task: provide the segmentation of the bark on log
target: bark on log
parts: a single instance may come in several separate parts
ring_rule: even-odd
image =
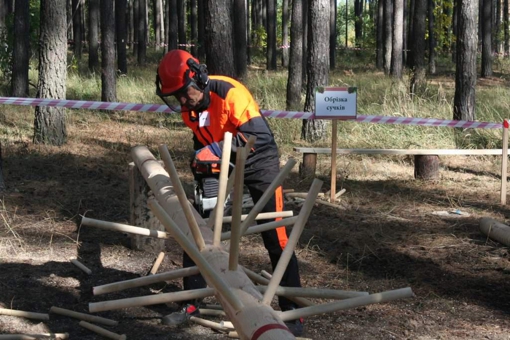
[[[300,176],[303,177],[311,177],[315,176],[317,159],[317,154],[315,153],[303,153],[303,162],[300,166],[299,171]]]

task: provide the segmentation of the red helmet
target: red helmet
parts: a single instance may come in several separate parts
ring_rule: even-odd
[[[193,59],[198,65],[199,63],[198,59],[194,58],[191,54],[183,50],[177,49],[167,52],[161,61],[158,68],[158,78],[156,82],[158,87],[159,94],[164,96],[171,95],[181,89],[188,86],[194,77],[195,73],[191,71],[187,63],[189,59]]]

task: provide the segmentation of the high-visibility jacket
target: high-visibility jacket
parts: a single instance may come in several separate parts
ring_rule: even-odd
[[[223,76],[210,76],[206,90],[210,98],[209,106],[203,112],[187,111],[182,111],[182,118],[185,124],[194,132],[195,150],[215,142],[222,144],[225,132],[231,132],[233,136],[232,150],[234,159],[237,147],[243,147],[251,135],[256,136],[256,142],[246,162],[246,171],[263,167],[269,162],[278,164],[278,151],[274,136],[265,118],[261,115],[259,107],[248,89],[241,83],[229,77]]]

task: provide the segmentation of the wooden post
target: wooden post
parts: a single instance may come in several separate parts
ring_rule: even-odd
[[[237,157],[235,166],[236,170],[234,185],[233,203],[232,212],[232,225],[231,229],[230,252],[228,269],[232,271],[236,271],[238,267],[239,250],[240,240],[242,233],[241,221],[242,209],[242,200],[244,188],[244,180],[245,154],[246,150],[242,148],[237,151]]]
[[[414,175],[415,179],[430,180],[434,180],[439,178],[439,157],[436,155],[415,155],[415,168]]]
[[[330,203],[334,203],[336,199],[335,192],[336,194],[336,174],[337,166],[336,168],[337,144],[337,120],[333,118],[332,123],[332,143],[331,166],[331,180],[330,199]]]
[[[508,153],[508,134],[509,122],[506,118],[503,122],[503,130],[502,147],[502,151],[501,184],[501,205],[506,205],[506,199],[507,175]]]
[[[213,246],[220,246],[224,212],[224,206],[227,195],[228,174],[229,172],[231,152],[232,138],[232,133],[227,132],[224,134],[223,145],[221,163],[219,181],[219,187],[216,206],[214,210],[214,231]]]
[[[303,153],[303,162],[299,168],[299,172],[301,177],[311,177],[315,176],[317,159],[317,153]]]

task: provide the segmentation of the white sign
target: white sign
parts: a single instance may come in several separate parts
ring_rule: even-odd
[[[357,115],[357,88],[355,87],[346,88],[330,87],[320,87],[316,89],[315,98],[315,118],[326,119],[337,119],[341,120],[356,119]]]

